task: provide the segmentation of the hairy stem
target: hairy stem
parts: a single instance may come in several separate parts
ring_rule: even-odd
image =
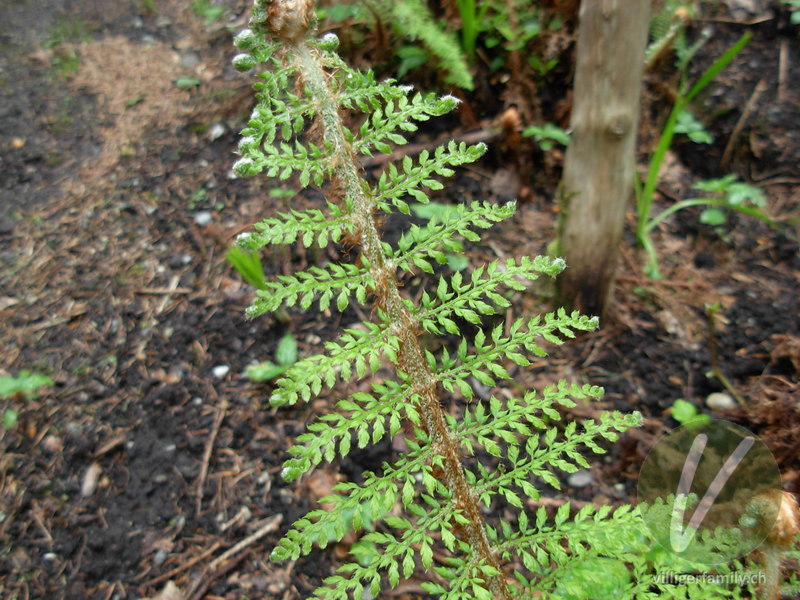
[[[368,261],[372,278],[377,282],[375,303],[384,308],[393,332],[400,340],[399,363],[409,376],[415,393],[422,399],[418,407],[436,453],[443,458],[444,481],[453,496],[457,508],[461,509],[470,522],[465,528],[467,540],[473,549],[477,562],[493,566],[501,574],[489,577],[488,586],[495,599],[511,599],[510,593],[498,561],[491,549],[478,501],[470,491],[458,453],[459,446],[449,430],[440,404],[436,378],[428,368],[417,334],[421,329],[417,321],[402,302],[395,277],[394,267],[384,254],[373,215],[373,202],[362,179],[350,145],[346,140],[344,128],[335,96],[327,81],[317,50],[303,41],[291,41],[285,48],[301,74],[302,82],[318,104],[318,114],[322,124],[324,138],[333,149],[332,162],[336,165],[335,176],[343,190],[345,199],[352,204],[352,217],[360,234],[360,243],[363,257]]]

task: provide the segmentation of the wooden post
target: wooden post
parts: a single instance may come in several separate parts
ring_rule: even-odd
[[[636,131],[638,123],[645,52],[648,34],[650,0],[583,0],[580,9],[576,69],[571,120],[572,137],[567,151],[560,193],[559,254],[566,259],[567,268],[557,280],[557,302],[561,305],[605,318],[609,304],[626,209],[633,193]]]

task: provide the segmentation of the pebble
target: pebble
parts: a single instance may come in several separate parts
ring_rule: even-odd
[[[188,69],[194,68],[199,64],[200,60],[199,55],[193,52],[189,52],[181,56],[180,62],[182,67]]]
[[[163,564],[166,560],[168,554],[164,549],[159,549],[155,554],[153,558],[153,565],[157,567]]]
[[[192,256],[186,253],[182,253],[172,256],[168,261],[168,266],[172,268],[179,268],[188,265],[193,261]]]
[[[71,439],[80,438],[84,437],[84,429],[82,425],[78,423],[73,421],[68,421],[65,426],[65,430],[67,437]]]
[[[194,220],[197,225],[202,227],[209,224],[212,219],[212,214],[208,211],[200,211],[195,214]]]
[[[721,392],[710,393],[706,400],[706,404],[709,409],[722,411],[730,410],[736,407],[736,402],[728,393]]]
[[[211,125],[208,130],[207,134],[210,141],[214,141],[218,139],[223,136],[226,132],[226,128],[224,124],[218,122]]]
[[[581,488],[592,484],[594,480],[593,476],[590,471],[583,470],[570,474],[567,480],[568,485],[575,488]]]
[[[50,434],[45,437],[42,441],[42,449],[49,454],[53,454],[59,452],[63,449],[63,442],[60,437]]]
[[[102,467],[97,463],[95,462],[90,464],[84,475],[81,487],[81,495],[83,498],[87,498],[93,495],[96,490],[99,479],[102,472]]]
[[[230,371],[230,367],[226,365],[219,365],[212,368],[212,374],[215,378],[219,379],[223,379]]]

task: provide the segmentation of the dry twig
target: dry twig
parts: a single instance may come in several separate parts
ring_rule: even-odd
[[[283,514],[277,514],[267,520],[258,530],[229,549],[211,562],[204,571],[203,576],[186,592],[185,597],[191,600],[201,600],[214,581],[225,575],[238,565],[241,561],[249,555],[251,551],[249,547],[266,535],[277,530],[282,522]],[[228,564],[223,564],[228,560]]]
[[[169,571],[149,581],[145,585],[145,587],[151,587],[163,581],[171,579],[176,575],[188,569],[199,562],[203,560],[215,552],[220,546],[220,542],[216,542],[209,547],[209,548],[199,555],[193,558]]]
[[[222,563],[256,542],[269,533],[276,531],[282,522],[283,514],[277,514],[270,518],[255,532],[239,542],[211,562],[209,566],[209,570],[213,570],[219,567]]]
[[[201,467],[196,486],[195,516],[199,517],[201,513],[203,496],[203,490],[208,474],[208,470],[212,452],[217,435],[228,408],[228,402],[224,398],[219,404],[210,433],[205,445]]]
[[[789,47],[789,40],[785,38],[781,41],[779,55],[778,82],[778,89],[777,98],[778,102],[783,102],[786,100],[787,86],[787,82],[790,68],[789,63],[790,58]]]
[[[756,85],[747,103],[728,140],[721,159],[720,164],[722,170],[727,170],[730,162],[733,149],[744,127],[759,99],[767,87],[766,80],[762,79]]]

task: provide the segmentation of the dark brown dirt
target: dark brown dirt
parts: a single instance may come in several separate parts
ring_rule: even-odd
[[[239,127],[250,110],[249,79],[230,69],[230,32],[245,23],[245,2],[228,1],[222,19],[206,25],[185,2],[139,2],[13,0],[0,6],[0,343],[0,370],[13,375],[24,369],[49,374],[56,384],[37,398],[0,400],[20,412],[18,425],[0,435],[0,598],[132,599],[155,596],[169,580],[206,598],[303,598],[338,564],[344,547],[328,548],[294,564],[270,564],[266,557],[283,532],[340,479],[356,480],[394,452],[389,440],[288,486],[279,477],[288,446],[315,416],[331,409],[336,392],[303,406],[277,411],[268,407],[269,384],[253,384],[241,375],[248,364],[272,357],[279,339],[290,331],[304,355],[362,318],[354,310],[327,315],[290,309],[288,322],[267,318],[247,322],[242,315],[253,294],[223,258],[235,235],[274,210],[321,201],[312,191],[287,200],[270,192],[287,184],[229,177]],[[615,289],[616,304],[602,330],[554,351],[550,360],[513,373],[520,385],[538,387],[564,377],[603,385],[608,393],[597,405],[578,407],[569,418],[591,418],[599,409],[642,410],[647,424],[594,463],[594,484],[579,490],[546,490],[547,502],[621,502],[630,495],[644,453],[656,437],[676,424],[668,414],[677,397],[703,406],[708,393],[723,390],[713,375],[706,306],[719,302],[721,318],[715,323],[716,361],[749,403],[724,415],[761,435],[777,456],[787,489],[800,493],[798,390],[800,311],[798,246],[795,240],[748,218],[734,217],[723,239],[688,210],[665,223],[656,237],[666,279],[652,282],[642,274],[640,253],[626,240]],[[769,196],[768,212],[792,229],[800,216],[797,157],[800,152],[800,43],[776,5],[765,3],[764,15],[707,14],[716,33],[693,69],[696,74],[739,36],[746,20],[758,19],[751,44],[696,108],[717,140],[709,149],[676,140],[674,160],[665,170],[659,208],[703,177],[720,176],[722,152],[759,80],[767,82],[737,141],[729,169],[762,185]],[[538,174],[525,173],[533,149],[496,146],[484,162],[458,175],[440,201],[524,198],[514,219],[494,229],[468,253],[475,262],[513,255],[542,253],[552,238],[559,155],[551,154]],[[558,67],[523,113],[559,121],[568,105],[568,68]],[[651,75],[640,162],[669,109],[663,84],[669,70]],[[267,274],[289,273],[326,257],[291,249],[274,249],[263,259]],[[266,532],[236,563],[212,564],[215,557],[263,527]],[[545,310],[544,290],[515,296],[512,316]],[[785,45],[789,76],[779,98],[780,45]],[[490,116],[479,97],[465,100],[478,120]],[[483,93],[502,89],[501,76],[487,74]],[[421,597],[414,579],[396,597]],[[406,221],[388,221],[387,237],[397,236]],[[197,79],[188,90],[173,85],[179,76]],[[430,128],[417,141],[447,133]],[[407,287],[416,291],[425,279],[410,279]],[[205,226],[195,220],[205,210],[211,219]],[[453,119],[445,127],[458,135],[460,125]],[[508,100],[502,93],[496,99],[498,112]]]

